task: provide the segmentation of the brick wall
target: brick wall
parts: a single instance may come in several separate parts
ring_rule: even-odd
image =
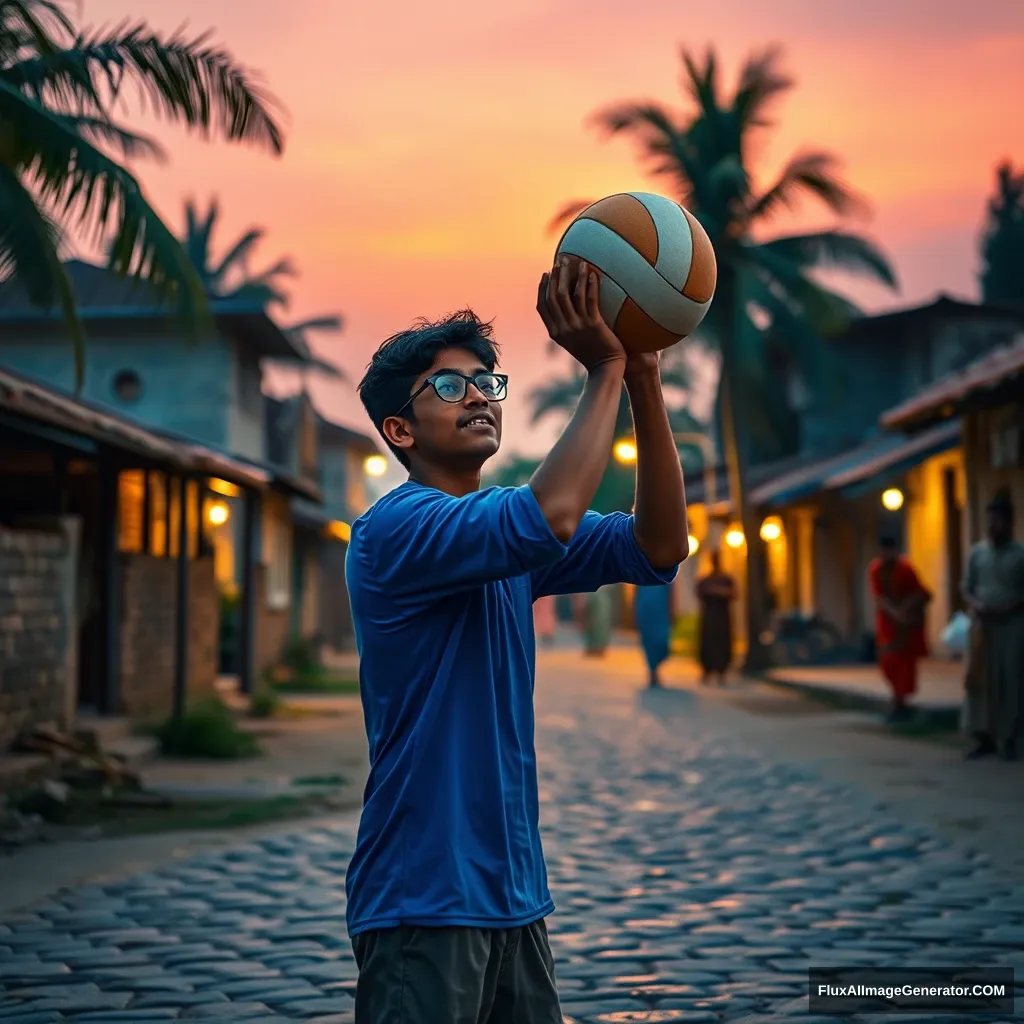
[[[291,609],[287,608],[278,610],[269,608],[267,604],[266,567],[258,564],[255,568],[255,622],[253,646],[254,652],[254,667],[256,677],[280,664],[290,630]]]
[[[19,733],[35,725],[48,722],[65,726],[68,679],[68,647],[71,635],[62,595],[63,581],[71,551],[64,533],[52,531],[13,530],[0,526],[0,750],[6,750]]]
[[[176,631],[177,560],[144,555],[122,555],[120,696],[122,713],[139,718],[151,718],[165,715],[172,708],[174,681],[174,650]],[[212,691],[216,677],[219,616],[219,607],[212,557],[191,561],[189,587],[188,700]]]

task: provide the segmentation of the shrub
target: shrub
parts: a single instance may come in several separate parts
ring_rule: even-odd
[[[167,756],[216,759],[239,759],[259,755],[260,749],[255,738],[241,729],[228,707],[218,699],[212,698],[197,703],[186,711],[179,721],[171,717],[155,731],[163,754]]]
[[[280,697],[273,687],[265,682],[254,692],[250,702],[249,713],[252,718],[263,719],[271,718],[275,716],[280,705]]]

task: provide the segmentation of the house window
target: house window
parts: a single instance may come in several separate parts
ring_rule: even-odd
[[[277,504],[267,503],[264,525],[264,563],[266,567],[266,579],[265,593],[267,607],[273,610],[282,610],[289,607],[292,581],[292,527],[287,511]]]
[[[113,379],[113,391],[118,400],[126,404],[134,404],[140,400],[142,393],[142,382],[138,374],[133,370],[120,370]]]
[[[118,509],[119,551],[139,554],[143,550],[145,494],[145,474],[142,470],[121,471],[118,478]]]

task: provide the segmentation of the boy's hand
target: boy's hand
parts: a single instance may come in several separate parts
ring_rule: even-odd
[[[625,365],[626,353],[620,341],[604,321],[598,305],[599,282],[597,276],[584,261],[580,261],[575,282],[571,282],[572,273],[568,257],[562,257],[549,274],[542,275],[538,291],[537,310],[552,340],[571,355],[589,371],[602,364],[617,362]]]

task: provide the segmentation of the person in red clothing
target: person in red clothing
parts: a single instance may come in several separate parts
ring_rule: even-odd
[[[918,661],[927,654],[924,626],[924,611],[932,596],[922,584],[910,562],[900,555],[897,543],[892,537],[883,537],[879,543],[879,554],[869,567],[869,580],[876,603],[876,642],[880,667],[893,692],[893,704],[889,716],[890,721],[905,719],[910,713],[908,700],[917,690]]]

